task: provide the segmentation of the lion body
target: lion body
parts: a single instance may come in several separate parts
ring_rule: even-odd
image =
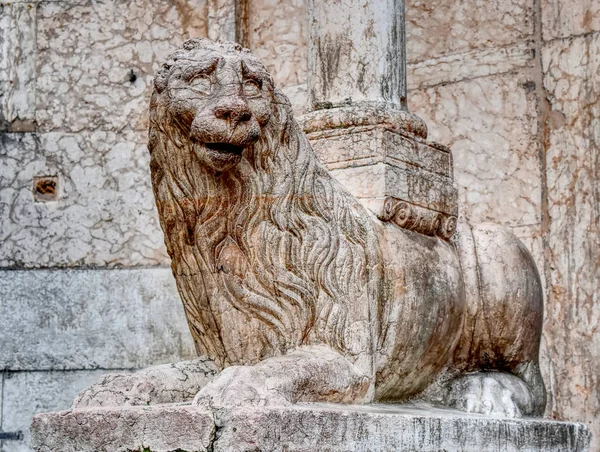
[[[274,86],[266,71],[249,53],[233,45],[198,40],[187,43],[157,75],[151,106],[150,145],[153,189],[172,267],[198,353],[214,360],[220,369],[233,365],[251,365],[302,346],[325,344],[345,357],[372,381],[376,400],[401,400],[422,392],[450,369],[473,370],[479,361],[471,351],[458,363],[454,354],[466,340],[464,326],[473,303],[465,293],[461,258],[452,244],[438,238],[427,237],[382,222],[364,209],[318,162],[309,143],[292,116],[291,104]],[[195,71],[213,84],[200,93],[184,84],[202,85],[187,73]],[[229,124],[230,134],[223,133],[223,120]],[[243,88],[252,94],[243,99]],[[227,143],[212,145],[218,139]]]

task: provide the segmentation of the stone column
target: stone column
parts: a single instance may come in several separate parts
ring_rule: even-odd
[[[457,213],[457,193],[453,185],[452,155],[448,148],[426,141],[427,131],[425,123],[407,111],[404,0],[308,0],[309,27],[308,58],[308,88],[311,112],[303,116],[301,121],[317,155],[330,171],[348,190],[381,219],[418,232],[447,239],[454,233]]]
[[[353,104],[378,104],[406,110],[406,73],[404,0],[308,0],[309,28],[308,54],[309,86],[310,101],[314,109]]]
[[[207,8],[208,12],[208,37],[213,40],[218,41],[234,41],[246,46],[247,42],[247,0],[208,0]]]

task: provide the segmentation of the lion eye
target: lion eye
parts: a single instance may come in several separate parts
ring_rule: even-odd
[[[258,82],[254,80],[248,80],[244,81],[244,91],[246,95],[250,97],[260,95],[261,93],[261,88]]]
[[[196,77],[189,82],[189,87],[195,91],[204,94],[209,94],[211,90],[212,83],[209,77],[205,75],[201,75]]]

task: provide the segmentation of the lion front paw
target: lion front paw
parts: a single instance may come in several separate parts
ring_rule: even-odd
[[[72,405],[72,409],[78,409],[103,406],[116,406],[145,405],[150,403],[150,395],[155,389],[153,382],[143,376],[132,374],[119,374],[113,373],[102,376],[98,381],[79,393]]]
[[[285,406],[292,405],[288,395],[261,371],[252,366],[233,366],[225,369],[212,381],[199,391],[194,400],[194,404],[216,407],[249,406],[255,407],[264,406]]]
[[[95,383],[80,393],[72,404],[72,409],[78,409],[103,406],[134,406],[167,403],[186,402],[192,400],[199,390],[214,376],[217,371],[216,365],[211,361],[205,358],[199,358],[194,360],[155,366],[130,374],[107,374],[103,376]]]
[[[523,381],[512,375],[491,372],[469,375],[457,378],[451,382],[447,402],[449,406],[466,412],[477,413],[493,416],[503,417],[518,418],[530,413],[533,408],[532,394]]]

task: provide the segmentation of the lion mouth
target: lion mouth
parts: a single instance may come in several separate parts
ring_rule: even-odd
[[[228,143],[205,143],[206,148],[210,149],[210,150],[225,154],[230,154],[241,155],[245,147],[238,146]]]

